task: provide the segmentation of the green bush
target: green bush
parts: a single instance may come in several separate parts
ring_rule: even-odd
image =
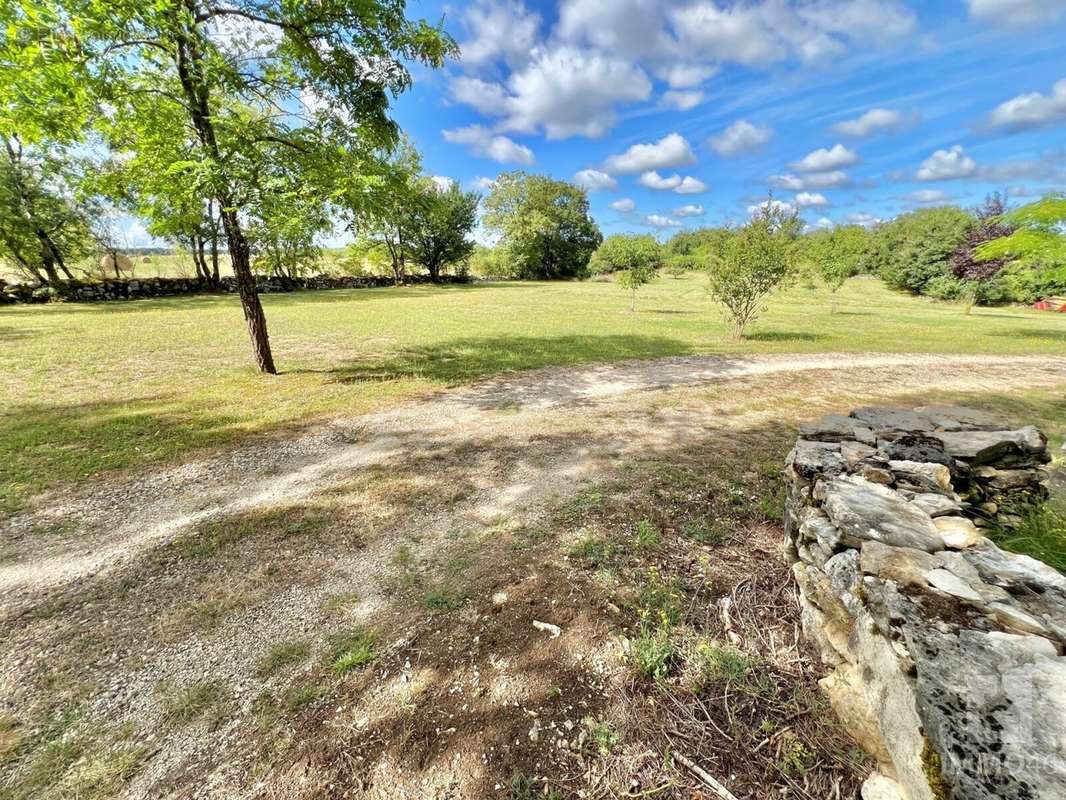
[[[928,294],[930,281],[952,275],[951,258],[976,223],[974,216],[959,208],[946,206],[919,210],[903,215],[882,226],[875,232],[870,255],[870,265],[890,287],[916,294]],[[941,281],[932,286],[943,293],[948,285]]]
[[[923,293],[928,296],[936,299],[949,301],[958,299],[963,295],[966,288],[963,282],[951,275],[939,275],[929,280],[925,285]]]
[[[641,273],[658,270],[663,264],[663,247],[652,235],[616,234],[607,237],[592,255],[589,265],[589,272],[595,275],[630,270],[635,270]]]

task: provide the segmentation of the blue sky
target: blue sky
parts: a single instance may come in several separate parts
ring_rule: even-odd
[[[396,102],[395,116],[423,153],[426,171],[484,189],[501,170],[523,169],[588,184],[594,215],[605,232],[646,231],[668,234],[681,228],[741,221],[772,189],[776,200],[797,205],[809,225],[882,220],[923,205],[947,202],[974,205],[990,190],[1005,189],[1018,200],[1066,185],[1066,0],[956,0],[910,3],[873,0],[751,0],[736,3],[707,0],[565,0],[555,3],[514,0],[475,0],[461,3],[411,2],[408,15],[440,20],[462,46],[463,57],[439,71],[416,69],[414,88]]]

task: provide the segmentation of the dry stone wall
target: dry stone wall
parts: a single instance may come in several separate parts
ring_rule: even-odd
[[[100,301],[146,299],[159,297],[188,295],[209,292],[237,293],[236,278],[228,276],[221,279],[217,288],[202,279],[180,278],[151,278],[96,281],[92,282],[66,281],[53,285],[37,286],[23,283],[11,284],[0,281],[0,303],[95,302]],[[257,283],[259,293],[278,293],[299,290],[349,289],[392,286],[394,282],[390,276],[339,276],[317,275],[292,279],[258,276]],[[408,276],[407,283],[430,283],[428,276]],[[441,279],[446,282],[465,282],[466,278],[447,276]]]
[[[1034,427],[1015,428],[994,415],[967,408],[932,406],[917,409],[865,408],[805,425],[787,461],[786,550],[799,590],[804,631],[832,671],[821,683],[835,711],[860,745],[876,759],[879,768],[863,786],[863,800],[1064,800],[1066,785],[1066,577],[1038,560],[1004,551],[982,534],[982,529],[1017,526],[1026,511],[1047,498],[1047,439]]]

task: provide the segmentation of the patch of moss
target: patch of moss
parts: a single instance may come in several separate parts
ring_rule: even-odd
[[[921,756],[922,766],[932,794],[935,800],[952,800],[952,794],[949,786],[943,777],[941,757],[927,736],[925,736]]]

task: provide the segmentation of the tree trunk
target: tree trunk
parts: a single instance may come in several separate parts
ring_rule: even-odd
[[[260,371],[272,374],[277,373],[272,356],[265,317],[259,297],[255,278],[250,266],[250,255],[248,242],[240,228],[237,216],[229,203],[223,202],[223,224],[229,245],[232,267],[253,347],[254,358]]]
[[[230,188],[223,184],[215,196],[221,209],[222,223],[227,239],[234,274],[245,318],[252,341],[254,357],[259,370],[271,374],[277,374],[272,356],[265,317],[250,264],[249,244],[241,228]],[[175,53],[177,72],[186,98],[191,119],[200,141],[216,163],[223,163],[211,115],[208,85],[204,82],[202,59],[196,44],[197,31],[186,31],[183,27],[186,23],[175,15],[180,32],[176,36],[177,47]],[[195,4],[186,0],[186,9],[194,18],[196,13]]]

